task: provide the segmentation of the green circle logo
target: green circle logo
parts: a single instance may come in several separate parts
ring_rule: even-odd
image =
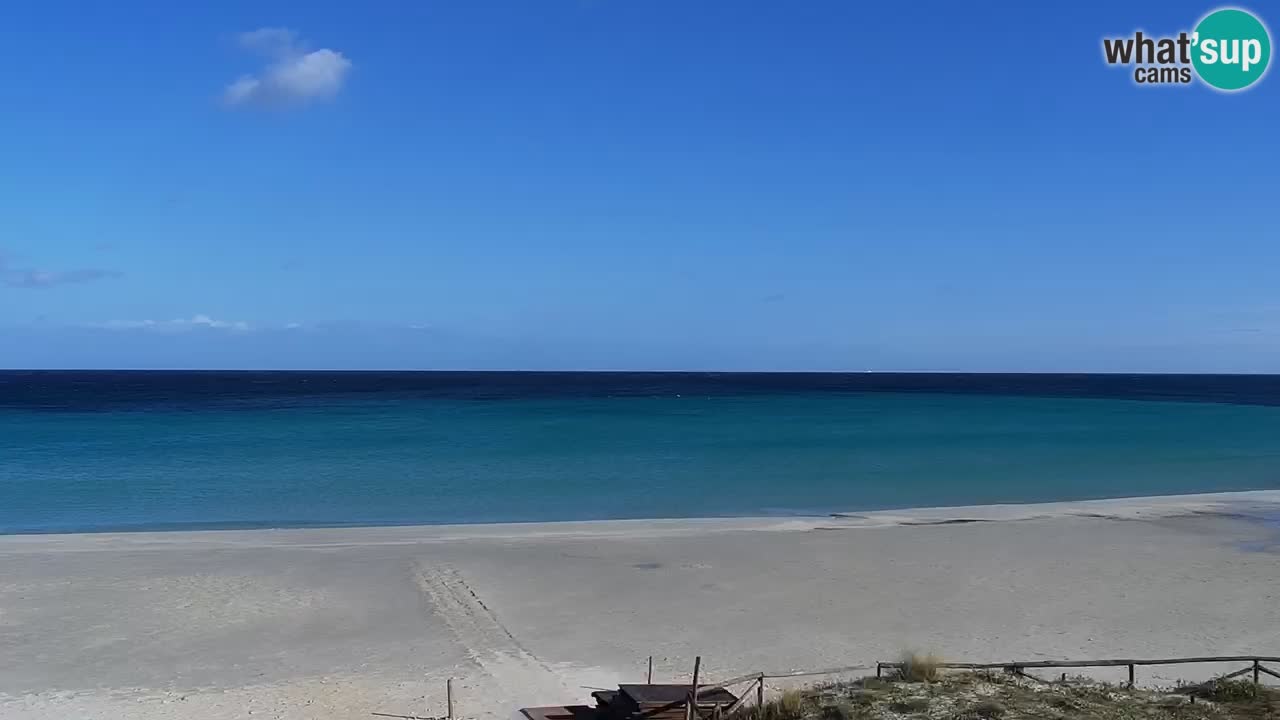
[[[1232,8],[1214,11],[1201,20],[1195,29],[1192,40],[1194,47],[1192,61],[1198,76],[1209,85],[1222,91],[1235,91],[1248,87],[1261,78],[1267,69],[1271,54],[1271,39],[1264,24],[1249,12]]]

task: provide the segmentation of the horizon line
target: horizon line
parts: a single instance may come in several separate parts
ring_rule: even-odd
[[[1000,375],[1039,376],[1120,376],[1177,377],[1280,377],[1280,372],[1178,372],[1156,371],[1090,371],[950,370],[938,369],[918,370],[739,370],[693,369],[526,369],[511,368],[501,369],[423,368],[414,369],[396,368],[183,368],[179,367],[159,368],[114,368],[74,367],[38,368],[0,367],[0,373],[65,373],[76,372],[163,373],[389,373],[406,374],[594,374],[703,375],[707,374],[726,375]]]

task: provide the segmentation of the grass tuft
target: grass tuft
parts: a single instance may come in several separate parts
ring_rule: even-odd
[[[765,702],[763,706],[747,708],[734,716],[747,720],[802,720],[805,715],[805,695],[798,690],[788,690],[781,695]]]
[[[777,702],[782,712],[785,717],[799,717],[802,715],[804,703],[804,694],[798,690],[787,690],[781,696]]]
[[[1218,679],[1207,683],[1189,687],[1182,690],[1187,694],[1200,698],[1216,702],[1235,702],[1252,700],[1258,697],[1258,687],[1248,680],[1238,679]]]
[[[911,682],[935,682],[939,679],[941,672],[940,666],[943,661],[937,656],[931,653],[925,654],[913,652],[904,652],[902,656],[900,674],[902,679]]]

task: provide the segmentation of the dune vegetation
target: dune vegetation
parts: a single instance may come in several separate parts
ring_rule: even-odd
[[[1245,680],[1222,680],[1202,685],[1160,689],[1134,689],[1077,678],[1048,682],[1002,673],[972,672],[941,672],[930,663],[907,664],[900,676],[886,679],[872,678],[785,692],[769,701],[762,708],[748,707],[740,712],[742,720],[1234,720],[1280,720],[1280,690]]]

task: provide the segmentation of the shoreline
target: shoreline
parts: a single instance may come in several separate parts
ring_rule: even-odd
[[[883,510],[835,512],[821,515],[582,520],[481,523],[318,526],[64,532],[0,533],[0,552],[8,546],[73,543],[78,539],[89,545],[112,546],[123,544],[179,545],[185,540],[240,544],[258,541],[273,545],[287,545],[291,539],[309,544],[392,544],[398,542],[450,542],[469,539],[505,540],[526,538],[655,537],[684,536],[718,532],[779,532],[1017,522],[1077,517],[1118,520],[1143,520],[1210,515],[1247,518],[1270,509],[1280,513],[1280,490],[1245,491],[1129,497],[1071,501],[924,507]]]

